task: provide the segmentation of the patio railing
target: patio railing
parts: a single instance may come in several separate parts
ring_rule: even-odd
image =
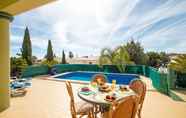
[[[168,74],[162,73],[161,73],[155,68],[149,67],[145,68],[148,70],[146,70],[148,73],[149,74],[145,76],[149,77],[152,81],[153,87],[157,89],[158,91],[167,95],[169,94],[169,89],[168,78]]]

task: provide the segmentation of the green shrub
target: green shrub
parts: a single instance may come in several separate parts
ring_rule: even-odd
[[[186,88],[186,73],[182,74],[184,73],[179,73],[177,74],[176,85],[179,87]]]
[[[49,67],[50,68],[55,65],[58,64],[58,61],[54,60],[48,61],[50,60],[44,60],[42,63],[42,65],[45,65]]]
[[[21,58],[22,57],[17,58],[15,57],[11,57],[10,62],[11,62],[10,67],[11,65],[11,76],[15,76],[19,77],[28,65],[25,59]]]
[[[172,59],[170,63],[168,64],[169,68],[170,68],[178,72],[182,73],[186,73],[186,54],[181,54],[183,55],[179,55]]]

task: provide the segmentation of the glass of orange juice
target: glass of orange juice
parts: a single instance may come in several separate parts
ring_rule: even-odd
[[[113,91],[116,87],[116,80],[112,80],[112,86],[111,87]]]

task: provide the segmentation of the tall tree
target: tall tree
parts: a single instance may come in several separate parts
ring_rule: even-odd
[[[28,27],[26,27],[24,35],[24,37],[21,50],[21,54],[23,59],[25,59],[28,65],[32,65],[32,50],[30,36]]]
[[[54,59],[54,55],[52,46],[51,41],[52,40],[48,40],[48,45],[47,50],[46,59],[49,61],[53,61]]]
[[[140,42],[136,42],[132,39],[131,41],[127,43],[124,47],[125,47],[130,56],[131,61],[132,61],[136,64],[146,64],[147,57],[145,53],[144,54],[144,49],[141,45]]]
[[[62,52],[62,59],[61,63],[64,64],[68,63],[66,62],[66,58],[64,50]]]
[[[168,55],[164,52],[160,52],[159,54],[160,56],[161,64],[167,65],[170,61],[170,59]]]
[[[167,65],[169,63],[170,59],[166,53],[164,52],[159,52],[161,53],[150,51],[152,52],[147,52],[146,54],[148,55],[148,59],[147,63],[149,66],[158,67],[162,65],[163,63],[163,65]]]
[[[146,63],[150,66],[155,67],[159,67],[160,66],[160,62],[161,62],[159,53],[151,51],[152,52],[147,52],[148,58],[148,62]]]
[[[69,58],[72,59],[74,56],[72,52],[70,50],[69,54]]]

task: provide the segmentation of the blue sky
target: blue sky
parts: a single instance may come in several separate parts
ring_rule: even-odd
[[[145,51],[158,51],[173,52],[186,53],[186,0],[58,0],[58,1],[16,16],[11,26],[11,55],[13,56],[20,51],[25,27],[28,26],[31,37],[33,49],[33,54],[40,58],[44,57],[46,53],[47,43],[48,39],[52,40],[53,48],[57,56],[61,56],[63,48],[66,52],[71,51],[80,56],[85,55],[99,55],[100,50],[105,47],[113,48],[128,41],[133,37],[137,41],[141,42],[144,47]]]

